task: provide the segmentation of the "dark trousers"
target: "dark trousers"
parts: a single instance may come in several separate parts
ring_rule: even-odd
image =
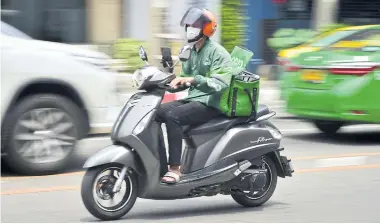
[[[166,124],[168,138],[169,148],[169,165],[179,166],[181,161],[182,146],[183,132],[182,126],[191,125],[197,125],[205,123],[211,119],[216,117],[220,114],[218,110],[198,102],[189,102],[179,100],[181,101],[175,101],[163,104],[158,108],[156,121]]]

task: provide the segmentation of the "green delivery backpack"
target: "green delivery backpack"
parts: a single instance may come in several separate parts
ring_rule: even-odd
[[[246,49],[236,46],[231,54],[232,60],[234,64],[237,69],[233,74],[229,88],[223,92],[220,101],[220,111],[229,117],[246,117],[251,116],[255,117],[257,112],[259,94],[260,84],[260,77],[244,70],[250,59],[253,55],[253,53]]]

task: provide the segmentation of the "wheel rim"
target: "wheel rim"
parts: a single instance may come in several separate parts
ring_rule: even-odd
[[[18,120],[14,129],[12,142],[16,152],[26,161],[37,164],[56,162],[66,158],[73,149],[76,141],[77,131],[72,118],[65,112],[57,108],[42,108],[31,110],[23,114]]]
[[[264,164],[264,168],[267,169],[267,180],[265,185],[263,188],[263,190],[254,192],[254,194],[253,195],[249,194],[249,192],[244,191],[244,196],[252,200],[257,200],[265,196],[268,192],[272,185],[272,172],[271,168],[268,163],[264,160],[263,162]]]
[[[117,167],[110,167],[112,168],[107,168],[103,170],[96,178],[93,185],[93,195],[95,202],[99,208],[105,211],[110,212],[114,212],[119,210],[126,206],[126,205],[130,200],[133,192],[132,181],[129,175],[126,175],[126,178],[122,182],[121,187],[119,191],[113,194],[110,193],[116,181],[120,174],[121,169]]]

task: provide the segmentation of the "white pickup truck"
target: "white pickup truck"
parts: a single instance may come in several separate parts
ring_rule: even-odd
[[[109,133],[123,103],[119,95],[116,79],[116,73],[110,70],[110,57],[102,53],[66,44],[35,40],[8,24],[1,22],[1,120],[2,160],[14,171],[24,174],[43,174],[56,171],[64,167],[75,147],[76,142],[90,134]]]

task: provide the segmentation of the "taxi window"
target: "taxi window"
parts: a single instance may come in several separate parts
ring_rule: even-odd
[[[362,51],[367,52],[380,52],[380,45],[378,46],[367,46],[362,48]]]
[[[356,33],[350,36],[343,38],[342,41],[360,41],[375,40],[379,40],[380,42],[380,29],[367,29],[369,30],[364,30]]]
[[[338,31],[321,39],[316,41],[309,46],[314,47],[325,47],[333,44],[338,41],[342,40],[342,38],[345,38],[350,36],[359,31],[357,30],[341,30],[343,31]]]

